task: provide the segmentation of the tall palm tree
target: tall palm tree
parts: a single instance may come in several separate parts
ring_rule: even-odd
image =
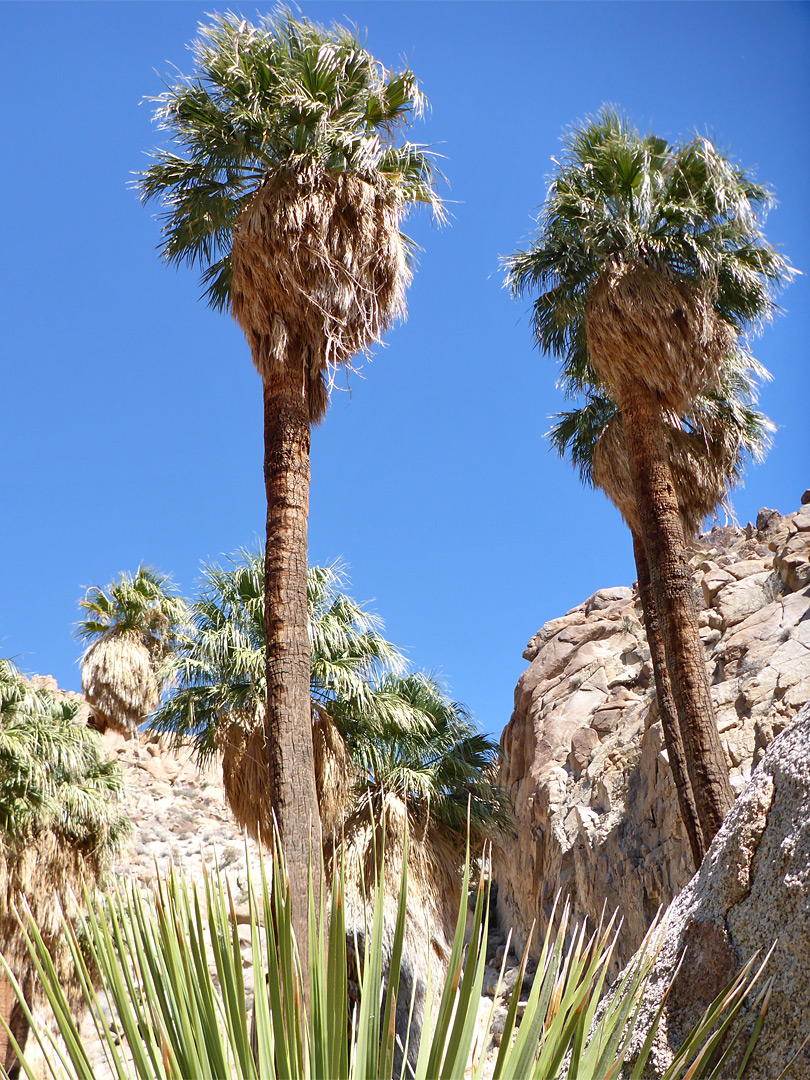
[[[743,336],[769,318],[775,309],[774,290],[792,276],[788,262],[765,240],[759,215],[770,203],[770,193],[701,136],[674,146],[653,135],[644,137],[614,110],[605,107],[598,115],[566,135],[533,245],[507,258],[508,282],[515,296],[534,291],[533,324],[537,346],[561,358],[563,388],[574,393],[590,386],[602,387],[619,405],[641,532],[697,809],[705,839],[715,834],[733,800],[726,764],[716,727],[692,596],[676,494],[667,455],[665,419],[687,413],[698,394],[716,386],[731,355],[742,368],[748,356]]]
[[[169,577],[143,564],[134,575],[124,573],[105,588],[91,587],[79,604],[89,615],[77,623],[76,636],[90,643],[82,658],[82,690],[92,710],[92,725],[102,732],[108,728],[134,734],[159,704],[162,690],[159,669],[162,662],[177,644],[187,618],[186,602],[177,595]]]
[[[281,10],[253,25],[232,15],[216,16],[194,44],[195,74],[177,81],[157,98],[156,117],[176,149],[159,151],[139,182],[143,197],[164,202],[162,254],[172,263],[200,264],[208,301],[217,309],[229,308],[245,333],[263,385],[267,508],[266,589],[267,694],[267,763],[272,802],[287,855],[298,929],[304,933],[310,829],[317,816],[309,695],[310,666],[306,592],[310,425],[323,419],[335,373],[373,345],[405,309],[405,290],[410,278],[412,245],[399,228],[410,206],[424,203],[441,217],[434,170],[425,149],[400,138],[400,130],[425,107],[413,73],[385,71],[350,32],[337,26],[329,30]]]
[[[665,653],[638,516],[619,410],[613,401],[593,392],[584,407],[558,414],[548,436],[561,457],[569,456],[586,485],[601,488],[622,514],[631,531],[639,591],[655,679],[657,701],[681,816],[690,844],[695,868],[699,867],[709,846],[703,834],[690,779]],[[745,460],[762,461],[774,429],[770,421],[748,401],[753,389],[746,378],[729,371],[722,382],[723,392],[712,391],[696,399],[690,416],[681,418],[678,424],[666,423],[665,435],[684,536],[693,539],[705,518],[724,505],[732,486],[739,480]]]
[[[76,899],[99,879],[128,834],[129,824],[118,802],[123,780],[118,764],[106,760],[100,737],[77,720],[78,704],[33,687],[8,659],[0,660],[0,950],[24,991],[29,1005],[38,1008],[45,1000],[16,912],[24,903],[29,906],[53,960],[60,982],[71,1001],[78,1001],[82,991],[60,930],[63,910],[70,919],[76,911]],[[28,1025],[8,982],[0,976],[0,1014],[8,1022],[19,1045],[23,1046]],[[0,1033],[0,1065],[12,1071],[15,1058],[4,1028]]]

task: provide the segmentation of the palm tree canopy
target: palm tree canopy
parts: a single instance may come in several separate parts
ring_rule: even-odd
[[[411,71],[390,72],[377,63],[353,33],[339,26],[328,29],[282,10],[254,25],[232,14],[216,15],[193,44],[194,74],[180,78],[155,100],[157,125],[169,134],[175,148],[153,151],[154,164],[137,181],[144,200],[161,199],[164,206],[161,252],[170,263],[186,262],[201,267],[206,298],[214,308],[225,309],[231,301],[233,232],[241,216],[264,183],[290,177],[315,182],[323,178],[356,177],[377,190],[393,191],[400,205],[425,203],[441,218],[443,209],[436,191],[437,172],[425,147],[399,138],[400,130],[425,110],[425,100]]]
[[[308,600],[312,654],[310,690],[315,714],[326,715],[345,741],[357,780],[357,795],[372,798],[385,791],[399,795],[423,824],[427,815],[457,830],[465,823],[469,799],[473,824],[479,831],[507,825],[509,819],[505,797],[494,784],[492,769],[498,754],[497,744],[477,731],[465,707],[450,700],[435,678],[407,671],[403,655],[383,636],[381,619],[345,594],[345,572],[339,564],[308,569]],[[191,607],[194,630],[183,649],[168,659],[163,673],[172,692],[153,716],[149,726],[181,743],[190,742],[199,760],[210,759],[234,722],[249,732],[262,725],[265,696],[264,562],[261,553],[242,550],[233,557],[231,567],[205,566],[200,597]]]
[[[774,425],[741,391],[732,378],[720,391],[708,391],[696,399],[689,413],[682,417],[671,417],[665,424],[665,437],[685,534],[693,537],[699,530],[703,519],[725,504],[731,488],[741,479],[747,459],[755,463],[762,461],[769,448]],[[593,391],[580,408],[558,413],[548,434],[551,444],[561,457],[568,457],[585,485],[599,487],[618,508],[633,531],[641,535],[618,405],[613,400]]]
[[[329,713],[346,740],[358,773],[357,792],[363,802],[381,802],[389,793],[398,796],[407,807],[413,820],[424,827],[437,822],[461,838],[469,819],[473,843],[511,827],[512,817],[506,793],[494,782],[499,753],[497,743],[478,730],[465,706],[450,699],[437,678],[419,672],[403,676],[388,675],[379,685],[379,690],[408,706],[414,720],[407,724],[384,718],[371,733],[348,701],[337,699]]]
[[[144,643],[152,656],[159,659],[174,648],[177,640],[181,636],[188,616],[186,602],[177,594],[170,577],[150,567],[141,565],[133,576],[125,572],[105,588],[92,586],[78,605],[88,612],[88,617],[79,621],[76,626],[76,636],[82,640],[92,642],[102,638],[131,636]]]
[[[142,565],[134,575],[124,573],[104,589],[96,586],[89,589],[79,605],[90,614],[76,625],[76,636],[90,642],[81,659],[82,689],[93,710],[93,724],[101,730],[110,727],[123,731],[136,731],[160,701],[162,686],[158,669],[164,658],[175,650],[182,639],[187,625],[188,613],[186,602],[177,595],[169,577]]]
[[[106,759],[101,737],[77,720],[78,703],[67,700],[60,701],[47,691],[33,688],[8,659],[0,659],[0,831],[4,848],[25,845],[48,829],[62,841],[92,856],[95,861],[103,862],[120,847],[130,828],[118,801],[124,783],[118,764]]]
[[[765,240],[761,222],[773,196],[705,138],[697,136],[674,146],[653,135],[643,136],[614,108],[604,107],[598,115],[564,136],[564,152],[556,165],[533,245],[506,258],[507,283],[516,297],[533,292],[532,323],[538,347],[562,359],[562,387],[570,394],[605,385],[604,370],[596,371],[586,335],[586,303],[595,286],[613,275],[636,274],[635,286],[649,285],[652,278],[670,284],[676,303],[696,298],[710,306],[715,325],[722,328],[718,351],[739,353],[737,364],[750,361],[742,336],[758,328],[775,313],[775,291],[795,273],[782,255]]]
[[[217,750],[217,728],[233,715],[257,719],[266,699],[264,586],[264,555],[244,548],[232,557],[230,566],[204,565],[199,598],[190,606],[193,629],[183,647],[168,657],[162,675],[173,691],[151,719],[151,728],[182,741],[190,740],[200,761],[208,760]],[[386,674],[402,672],[406,664],[401,653],[381,634],[381,620],[342,592],[346,578],[340,563],[309,569],[307,580],[310,640],[312,652],[310,688],[313,703],[327,708],[337,697],[369,716],[397,716],[397,702],[389,701],[389,695],[375,692],[377,682]]]

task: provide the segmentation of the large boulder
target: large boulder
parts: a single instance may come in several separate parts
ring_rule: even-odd
[[[544,625],[523,653],[530,664],[516,687],[514,713],[501,739],[503,754],[500,780],[514,798],[518,839],[494,852],[493,871],[498,884],[498,913],[503,925],[513,927],[519,949],[535,923],[535,943],[542,938],[557,890],[569,893],[576,914],[598,920],[602,907],[620,908],[624,922],[614,972],[636,951],[656,911],[686,886],[694,872],[688,840],[681,821],[657,709],[651,663],[637,594],[628,587],[600,591],[567,614]],[[772,740],[790,723],[810,695],[810,513],[807,509],[784,516],[774,510],[761,510],[755,525],[717,527],[694,543],[690,561],[717,720],[735,792],[741,792]]]
[[[715,838],[699,872],[675,900],[667,914],[666,936],[633,1035],[635,1047],[642,1045],[666,987],[675,978],[652,1049],[649,1074],[661,1075],[703,1011],[756,951],[764,955],[776,943],[765,973],[774,979],[769,1014],[746,1074],[747,1080],[774,1080],[797,1053],[810,1033],[810,775],[810,708],[808,704],[770,747]],[[805,1045],[790,1074],[796,1078],[810,1076],[810,1045]]]

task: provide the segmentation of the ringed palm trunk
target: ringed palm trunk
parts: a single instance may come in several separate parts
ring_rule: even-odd
[[[310,705],[310,650],[307,608],[307,534],[310,478],[310,421],[303,361],[295,370],[288,364],[278,378],[264,380],[265,481],[267,498],[267,540],[265,560],[265,607],[267,702],[266,723],[271,797],[289,873],[293,921],[305,982],[308,989],[308,888],[310,860],[314,882],[320,882],[320,825],[315,784]]]
[[[716,725],[705,665],[705,653],[699,634],[676,495],[667,458],[660,405],[654,393],[637,381],[625,380],[620,387],[619,399],[631,473],[659,626],[663,637],[666,660],[692,788],[705,844],[710,844],[734,801],[724,754]]]
[[[707,850],[704,840],[688,770],[687,761],[667,664],[664,642],[660,629],[644,542],[634,530],[632,534],[639,589],[647,638],[650,649],[655,682],[658,707],[681,816],[689,840],[695,870],[699,869]]]

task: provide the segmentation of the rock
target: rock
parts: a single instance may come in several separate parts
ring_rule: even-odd
[[[690,848],[681,821],[658,714],[650,661],[637,596],[628,589],[606,589],[539,629],[525,655],[531,660],[516,689],[514,713],[502,736],[501,781],[514,798],[518,839],[494,851],[492,872],[499,885],[497,911],[503,927],[514,927],[516,950],[523,950],[532,923],[536,923],[534,941],[542,940],[555,894],[561,888],[571,896],[575,914],[598,921],[604,902],[609,910],[619,906],[624,922],[615,972],[639,945],[659,904],[667,904],[688,883],[693,871]],[[810,530],[804,527],[806,512],[784,515],[774,510],[762,510],[755,528],[716,527],[696,540],[690,563],[707,607],[701,614],[702,631],[721,741],[725,746],[733,791],[741,792],[772,741],[793,719],[810,695],[810,585],[794,588],[810,570]],[[776,559],[767,544],[779,537]]]
[[[800,500],[802,505],[810,504],[810,489],[807,489],[802,495]]]
[[[590,761],[594,751],[599,744],[599,736],[592,727],[576,729],[571,738],[571,751],[568,759],[573,771],[577,776]]]
[[[795,591],[806,588],[810,583],[810,514],[796,516],[794,520],[798,521],[802,518],[807,518],[807,525],[802,524],[801,530],[789,538],[786,543],[777,550],[773,560],[773,565],[781,579],[790,590]]]
[[[735,580],[734,576],[723,569],[716,567],[702,576],[701,585],[706,606],[710,606],[718,592],[727,585],[731,583]]]
[[[713,600],[712,605],[721,617],[723,627],[731,627],[768,604],[780,593],[779,580],[771,570],[764,570],[738,580],[732,579],[732,583],[721,588]]]
[[[764,955],[776,943],[765,973],[774,980],[768,1017],[745,1075],[753,1080],[768,1080],[781,1074],[810,1031],[810,921],[810,704],[806,706],[770,747],[713,842],[701,868],[668,910],[665,940],[655,966],[650,992],[645,998],[632,1036],[635,1050],[642,1044],[665,988],[675,974],[681,955],[685,952],[653,1046],[651,1075],[661,1076],[695,1021],[741,966],[758,950]],[[810,1076],[810,1046],[804,1047],[790,1074],[796,1078]]]

